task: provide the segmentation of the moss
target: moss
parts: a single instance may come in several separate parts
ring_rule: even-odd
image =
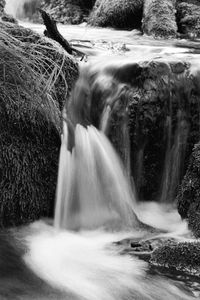
[[[175,269],[178,271],[182,271],[189,274],[190,275],[200,276],[200,243],[198,242],[181,242],[177,243],[173,242],[175,243],[170,243],[157,248],[152,254],[151,258],[150,263],[154,265],[159,266]]]
[[[182,2],[177,4],[177,13],[176,18],[177,16],[178,31],[183,34],[192,34],[196,36],[199,36],[200,34],[200,4],[199,2],[195,4],[193,3]]]
[[[90,25],[104,27],[109,27],[130,29],[139,28],[141,27],[142,14],[143,6],[143,0],[137,0],[133,1],[129,0],[117,0],[119,1],[111,0],[97,0],[93,9],[90,15],[88,22]]]
[[[176,37],[177,29],[177,27],[175,17],[175,1],[173,0],[163,0],[165,1],[156,0],[150,1],[152,0],[145,0],[144,3],[143,26],[142,24],[143,32],[148,35],[153,35],[154,37],[169,38]]]
[[[0,121],[0,186],[1,190],[0,201],[0,214],[1,226],[7,226],[23,224],[37,219],[42,216],[49,216],[53,212],[57,175],[57,168],[60,144],[61,122],[61,110],[69,92],[69,86],[72,86],[74,80],[77,75],[77,65],[58,46],[30,31],[9,23],[0,23]],[[58,91],[58,87],[62,86]]]

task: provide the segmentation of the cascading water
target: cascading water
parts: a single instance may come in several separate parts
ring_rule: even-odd
[[[100,132],[92,126],[85,128],[80,125],[76,125],[75,132],[75,144],[71,154],[68,148],[68,132],[66,123],[64,123],[64,129],[60,157],[57,194],[55,218],[55,223],[56,227],[76,230],[79,229],[94,229],[102,226],[111,227],[116,230],[121,227],[128,229],[136,227],[138,222],[133,209],[135,199],[127,180],[121,164],[115,152],[107,138]]]

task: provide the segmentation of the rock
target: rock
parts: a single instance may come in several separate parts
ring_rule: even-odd
[[[180,0],[177,5],[177,20],[178,30],[181,34],[185,34],[189,37],[193,37],[195,38],[199,36],[200,34],[200,3],[197,1],[188,1],[182,1],[179,4]]]
[[[200,143],[195,145],[193,150],[188,168],[185,176],[180,187],[179,192],[177,197],[177,201],[178,211],[182,218],[188,219],[189,228],[191,229],[196,237],[200,237],[200,223],[199,219],[200,211],[200,200],[199,202],[200,196]]]
[[[76,63],[56,44],[47,39],[42,37],[28,29],[9,23],[0,23],[0,100],[0,113],[1,117],[0,125],[1,129],[0,144],[0,186],[1,190],[0,201],[0,226],[9,226],[23,224],[37,219],[43,216],[48,216],[53,213],[57,175],[58,160],[60,143],[61,123],[61,112],[64,102],[77,76],[78,72]]]
[[[143,23],[142,28],[144,33],[148,35],[151,35],[157,38],[175,38],[177,33],[177,28],[175,16],[175,1],[173,0],[162,0],[164,1],[156,0],[144,0],[144,4]]]
[[[88,22],[90,25],[104,27],[109,27],[130,29],[139,28],[141,27],[142,14],[143,8],[143,0],[138,0],[134,1],[130,0],[97,0],[91,13]]]
[[[92,0],[88,1],[84,0],[55,0],[57,1],[52,0],[48,1],[49,0],[43,0],[41,4],[42,9],[43,9],[48,13],[57,21],[64,24],[79,24],[87,20],[87,17],[89,13],[89,11],[94,3],[94,1]]]
[[[197,240],[197,242],[171,242],[161,246],[154,250],[151,256],[150,262],[152,265],[159,266],[172,269],[179,271],[181,271],[187,274],[196,276],[200,277],[200,244]]]

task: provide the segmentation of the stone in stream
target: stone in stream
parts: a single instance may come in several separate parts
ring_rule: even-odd
[[[199,1],[195,0],[188,0],[182,1],[178,0],[176,4],[177,13],[176,15],[177,19],[178,31],[183,34],[187,35],[188,37],[192,38],[198,37],[200,34],[200,5]]]
[[[142,15],[143,7],[143,0],[138,0],[134,1],[128,0],[96,0],[94,7],[90,14],[88,22],[90,25],[104,27],[122,28],[129,29],[140,28],[141,26]]]
[[[1,129],[0,146],[0,164],[1,168],[0,181],[0,187],[1,191],[0,200],[1,211],[0,214],[1,226],[7,226],[23,224],[37,219],[43,216],[48,216],[53,213],[55,192],[56,188],[58,160],[60,144],[61,124],[61,112],[67,96],[78,74],[78,70],[76,62],[70,57],[55,43],[47,39],[42,37],[28,29],[9,23],[0,23],[0,63],[1,67],[0,78],[0,89],[1,107],[0,112],[1,118],[0,125]]]
[[[175,1],[173,0],[144,0],[143,24],[142,27],[144,33],[148,35],[151,35],[157,38],[172,38],[176,37],[177,32],[177,28],[175,14]]]
[[[168,242],[154,250],[151,256],[150,262],[152,265],[159,266],[183,272],[186,274],[195,276],[200,277],[200,244],[197,240],[196,242]]]
[[[94,0],[55,0],[57,1],[52,0],[48,1],[49,0],[43,0],[41,3],[41,7],[55,19],[55,20],[64,24],[79,24],[87,20],[87,17],[94,3]]]

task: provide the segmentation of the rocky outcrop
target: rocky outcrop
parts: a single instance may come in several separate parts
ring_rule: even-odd
[[[93,9],[91,13],[88,21],[90,25],[104,27],[109,27],[130,29],[139,28],[141,27],[142,14],[143,6],[143,0],[138,0],[134,1],[128,0],[117,0],[119,1],[111,0],[97,0]]]
[[[60,143],[61,123],[61,111],[65,100],[77,76],[78,72],[76,63],[55,43],[43,38],[30,30],[8,23],[0,23],[0,63],[1,67],[0,78],[0,100],[1,98],[0,111],[1,118],[0,125],[1,129],[0,144],[0,186],[1,190],[0,201],[0,214],[1,226],[7,226],[23,224],[37,219],[42,216],[48,216],[53,212],[56,185],[58,160]]]
[[[158,38],[171,38],[176,37],[177,32],[177,28],[175,16],[175,1],[173,0],[165,0],[161,1],[157,0],[144,0],[144,4],[143,23],[142,28],[144,33],[148,35],[151,35]]]

